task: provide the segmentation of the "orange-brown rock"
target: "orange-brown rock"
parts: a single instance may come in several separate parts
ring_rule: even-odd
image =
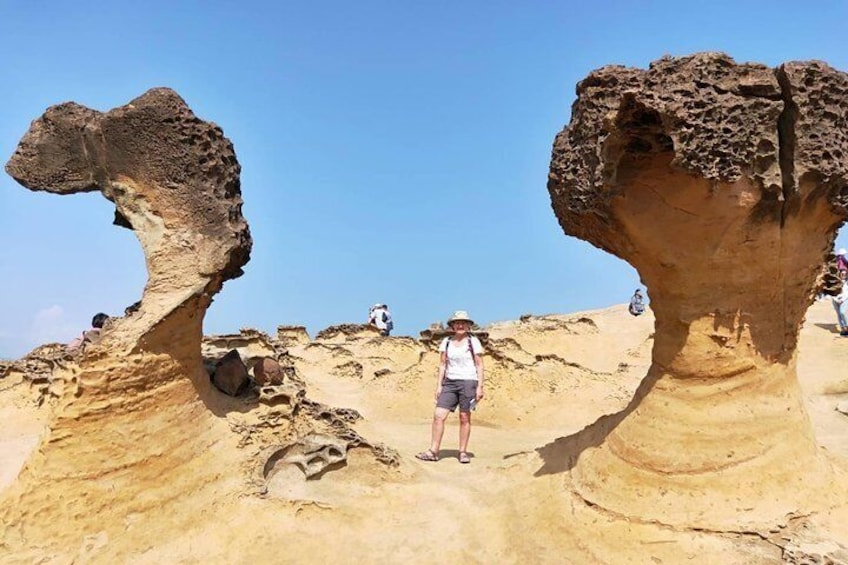
[[[583,449],[571,466],[576,491],[590,503],[621,515],[673,525],[723,530],[748,526],[767,526],[826,503],[825,498],[844,499],[844,491],[833,487],[831,463],[816,447],[796,377],[796,347],[799,329],[823,261],[846,214],[848,176],[848,76],[820,62],[787,63],[775,69],[756,64],[738,64],[720,53],[657,60],[646,70],[604,66],[579,83],[570,125],[555,138],[548,185],[553,208],[564,231],[624,259],[636,268],[648,289],[657,324],[651,369],[626,411],[600,420],[574,440]]]
[[[256,362],[253,367],[254,380],[257,386],[274,385],[282,385],[285,379],[285,371],[278,361],[270,357],[264,357]]]
[[[250,381],[247,369],[240,356],[237,350],[233,349],[226,354],[216,363],[215,370],[212,376],[212,381],[216,388],[225,393],[231,396],[236,396],[247,388]]]
[[[71,102],[52,107],[32,123],[5,170],[26,188],[62,194],[99,191],[116,206],[116,223],[134,230],[144,250],[149,277],[138,309],[112,323],[98,343],[87,346],[74,381],[66,384],[45,438],[0,502],[3,546],[23,557],[30,548],[38,555],[79,556],[87,538],[116,540],[150,511],[176,507],[201,491],[212,495],[226,465],[213,453],[226,427],[209,409],[225,412],[228,400],[212,390],[202,363],[200,347],[203,314],[225,280],[239,276],[250,255],[251,237],[241,211],[239,168],[232,145],[217,125],[199,120],[175,92],[162,88],[149,91],[126,105],[102,114]],[[150,536],[177,525],[152,522]]]

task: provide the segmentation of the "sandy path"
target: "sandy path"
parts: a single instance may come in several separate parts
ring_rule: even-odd
[[[848,337],[839,336],[836,327],[836,316],[828,298],[816,302],[808,311],[806,320],[800,336],[798,366],[798,374],[818,443],[827,449],[832,453],[848,457],[848,416],[835,411],[835,405],[840,401],[848,399]]]

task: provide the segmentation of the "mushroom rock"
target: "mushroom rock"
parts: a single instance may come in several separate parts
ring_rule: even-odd
[[[796,350],[798,334],[823,261],[848,213],[848,76],[821,62],[791,62],[774,69],[758,64],[739,64],[719,52],[657,60],[646,70],[610,66],[599,69],[579,83],[570,124],[555,138],[548,184],[552,206],[565,233],[585,240],[635,266],[650,293],[656,326],[651,368],[628,408],[583,430],[582,449],[570,463],[574,490],[589,503],[622,516],[678,526],[723,530],[773,525],[832,499],[845,501],[844,488],[834,486],[837,467],[817,448],[796,376]]]
[[[115,223],[134,230],[143,248],[149,277],[139,307],[111,324],[99,343],[85,350],[75,382],[67,383],[55,409],[48,433],[14,484],[3,493],[0,508],[5,547],[79,547],[86,536],[117,540],[149,511],[184,503],[200,490],[213,487],[230,464],[214,451],[223,447],[226,424],[214,415],[226,411],[228,400],[212,390],[203,366],[200,347],[203,315],[224,281],[240,276],[253,242],[241,212],[240,169],[232,145],[217,125],[199,120],[174,91],[160,87],[104,114],[71,102],[51,107],[31,125],[5,169],[25,188],[59,194],[99,191],[116,206]],[[150,525],[150,536],[176,526],[172,520]]]

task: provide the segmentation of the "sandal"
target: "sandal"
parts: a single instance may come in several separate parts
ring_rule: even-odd
[[[428,449],[415,455],[416,458],[423,461],[438,461],[439,459],[437,454],[432,451],[433,450]]]
[[[471,460],[467,452],[460,452],[458,458],[459,462],[463,464],[467,464],[471,462]]]

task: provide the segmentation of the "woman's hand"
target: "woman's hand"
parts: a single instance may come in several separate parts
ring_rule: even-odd
[[[436,404],[438,403],[438,399],[441,394],[442,390],[442,386],[440,384],[436,389],[434,396],[434,403]]]
[[[484,398],[484,389],[482,384],[478,384],[476,391],[476,399],[478,402],[482,399]]]

